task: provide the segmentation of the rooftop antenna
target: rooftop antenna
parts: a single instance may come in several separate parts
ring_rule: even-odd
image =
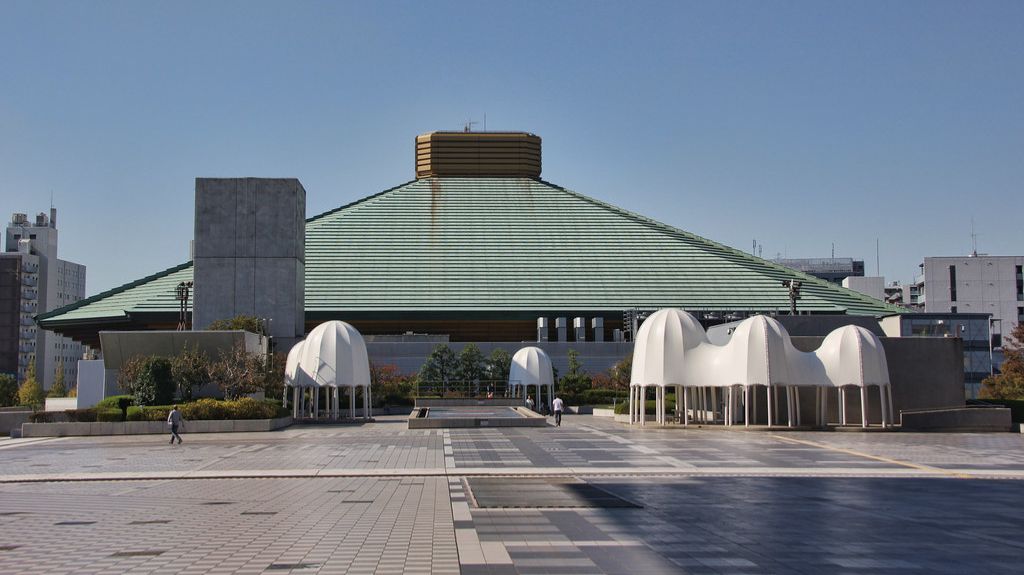
[[[467,133],[472,131],[472,126],[477,124],[480,122],[470,120],[470,121],[465,122],[464,127],[464,132],[468,132]]]
[[[487,118],[486,111],[483,116],[483,131],[486,132],[487,132]]]
[[[879,242],[879,238],[876,237],[876,276],[880,276],[880,255]]]
[[[835,245],[833,241],[831,247],[832,247],[831,251],[831,255],[832,259],[835,259]]]
[[[972,250],[971,257],[978,257],[977,248],[977,235],[975,231],[974,219],[972,215],[971,222],[971,230],[972,246]]]

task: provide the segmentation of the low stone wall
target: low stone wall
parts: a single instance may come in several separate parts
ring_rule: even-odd
[[[440,407],[463,406],[504,406],[511,407],[522,406],[525,401],[521,398],[496,398],[482,399],[460,398],[416,398],[416,407]]]
[[[53,423],[24,423],[21,428],[22,437],[47,437],[169,434],[170,429],[166,422],[140,421],[136,422],[75,422]],[[186,421],[182,429],[182,433],[219,433],[242,432],[261,432],[277,430],[292,425],[292,417],[288,416],[283,418],[254,420],[208,420]]]
[[[12,435],[12,431],[16,433],[24,423],[28,422],[32,412],[26,409],[22,410],[5,409],[0,411],[0,436]]]
[[[910,411],[905,411],[901,414],[903,430],[908,431],[980,432],[1004,432],[1012,430],[1011,410],[1007,408],[978,408],[957,407],[953,408]]]
[[[610,408],[593,408],[592,413],[593,417],[603,417],[614,418],[615,416],[614,409]]]
[[[420,408],[412,410],[409,417],[408,424],[409,429],[471,428],[480,427],[547,427],[547,418],[524,407],[518,406],[514,408],[521,417],[474,417],[471,413],[463,417],[451,417],[432,419],[425,417],[417,417]]]

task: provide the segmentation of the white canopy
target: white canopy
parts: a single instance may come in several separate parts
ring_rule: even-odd
[[[539,411],[541,405],[548,405],[554,398],[554,381],[551,360],[544,350],[534,346],[529,346],[516,351],[511,361],[509,379],[509,389],[513,397],[522,397],[525,401],[530,395],[530,386],[536,386],[536,402],[533,408]],[[542,398],[542,391],[543,387],[547,387],[547,396]]]
[[[298,343],[289,351],[285,371],[285,385],[294,389],[294,417],[305,416],[320,417],[320,388],[326,388],[326,411],[329,417],[340,417],[342,388],[348,388],[349,408],[352,418],[356,416],[356,388],[362,387],[363,417],[368,418],[370,414],[370,374],[368,356],[364,340],[357,330],[349,324],[341,321],[329,321],[319,325],[311,331],[304,341]],[[313,388],[308,394],[300,388]]]
[[[516,352],[511,360],[509,380],[509,387],[538,385],[549,386],[554,386],[551,360],[544,350],[534,346],[529,346],[521,349]]]
[[[835,330],[828,335],[815,353],[824,365],[830,384],[837,386],[851,385],[861,387],[872,385],[889,386],[890,381],[886,357],[879,338],[863,327],[848,325]]]
[[[349,387],[369,385],[370,381],[369,363],[365,343],[358,331],[348,323],[336,320],[323,323],[312,330],[303,342],[296,344],[289,353],[286,368],[286,380],[289,385],[300,387],[320,386],[335,387]]]
[[[651,315],[641,326],[636,335],[631,376],[631,421],[645,422],[646,387],[655,387],[656,412],[659,423],[664,423],[665,387],[677,387],[677,400],[684,388],[704,390],[698,401],[705,406],[710,398],[712,413],[716,404],[715,388],[725,388],[728,417],[731,422],[740,401],[730,389],[735,386],[746,389],[752,386],[785,387],[790,415],[799,421],[799,387],[879,386],[881,394],[890,397],[882,408],[884,425],[891,414],[891,392],[880,388],[890,386],[885,352],[878,337],[862,327],[850,325],[832,331],[815,352],[797,351],[785,327],[775,319],[759,314],[738,323],[726,344],[716,345],[710,342],[702,326],[691,314],[679,309],[662,309]],[[692,393],[688,393],[676,412],[684,413]],[[866,423],[866,394],[862,399],[862,420]],[[746,404],[750,392],[744,391],[742,402]],[[820,419],[827,415],[820,411],[816,414]],[[769,388],[768,400],[773,396]]]

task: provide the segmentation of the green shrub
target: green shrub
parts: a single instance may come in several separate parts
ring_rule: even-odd
[[[617,404],[614,410],[615,414],[629,414],[629,404],[628,398],[622,402]],[[667,413],[673,413],[675,409],[675,402],[673,396],[669,396],[667,395],[665,403],[666,404],[665,411]],[[648,415],[654,415],[656,402],[653,400],[647,400],[645,404],[645,410]]]
[[[130,402],[134,399],[132,395],[115,395],[104,398],[95,405],[96,408],[116,408],[120,409],[120,403],[123,398]]]
[[[116,408],[100,408],[96,410],[96,421],[101,422],[119,422],[124,421],[124,414],[121,409],[114,407]]]
[[[29,423],[52,423],[57,421],[56,412],[33,412],[29,417]]]
[[[628,401],[628,392],[623,390],[605,389],[588,389],[571,396],[563,396],[562,399],[568,405],[604,405],[613,403],[613,400],[622,401]]]
[[[232,419],[270,419],[276,417],[278,410],[278,406],[271,402],[262,401],[249,398],[240,398],[240,399],[228,402],[231,416]]]
[[[127,411],[126,421],[166,421],[172,406],[130,406]]]
[[[189,420],[218,420],[229,419],[229,412],[225,402],[209,398],[203,398],[194,402],[181,405],[179,408],[184,419]]]
[[[84,408],[82,409],[73,409],[64,411],[69,421],[74,422],[93,422],[97,421],[97,408]]]

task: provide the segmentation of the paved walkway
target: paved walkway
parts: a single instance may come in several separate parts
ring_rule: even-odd
[[[0,573],[554,573],[889,573],[897,570],[924,573],[1019,572],[1021,519],[1018,507],[1024,493],[1024,438],[1018,434],[957,434],[761,432],[635,428],[588,416],[567,416],[562,428],[408,430],[399,416],[360,426],[298,426],[272,433],[184,435],[185,444],[170,446],[159,436],[0,440]]]

